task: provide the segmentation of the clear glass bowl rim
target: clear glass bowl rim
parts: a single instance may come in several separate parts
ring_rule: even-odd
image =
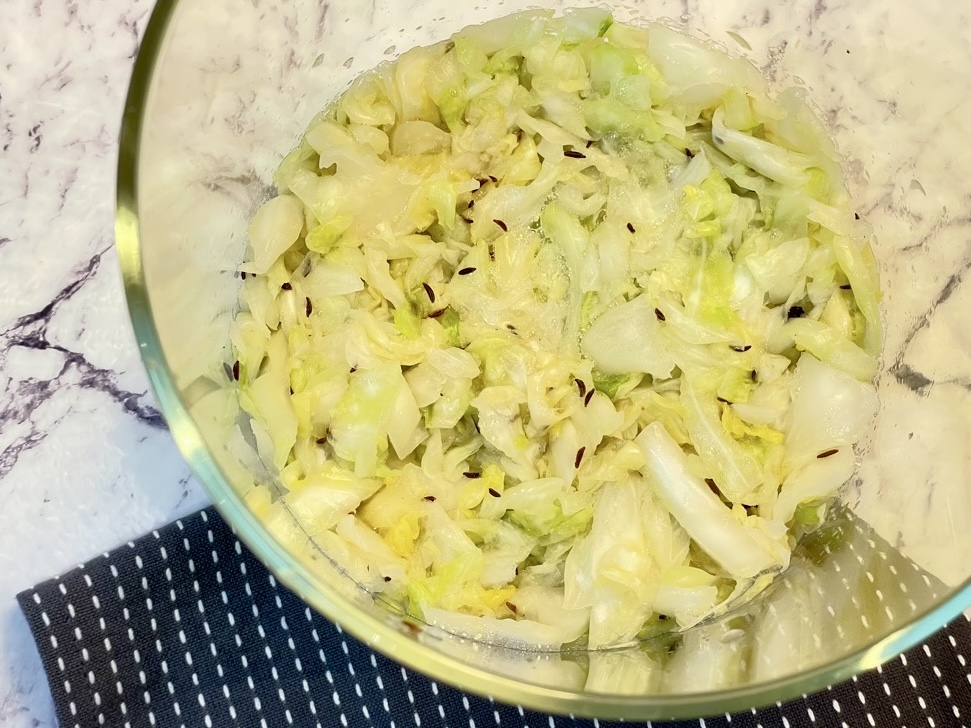
[[[820,667],[773,681],[730,689],[691,694],[626,696],[558,690],[522,683],[455,660],[426,646],[388,624],[361,611],[337,593],[318,590],[316,580],[279,545],[248,510],[212,457],[176,386],[164,355],[152,312],[142,263],[138,205],[139,150],[151,84],[164,40],[180,0],[159,0],[151,13],[134,65],[121,124],[116,196],[116,242],[128,308],[140,354],[162,414],[179,449],[223,518],[234,527],[238,537],[283,584],[318,612],[373,649],[400,664],[465,691],[542,712],[605,719],[647,720],[688,719],[741,711],[785,701],[818,691],[885,663],[929,638],[971,605],[971,578],[952,592],[950,596],[872,645]]]

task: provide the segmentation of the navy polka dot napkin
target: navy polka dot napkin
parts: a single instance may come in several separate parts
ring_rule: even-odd
[[[209,508],[18,595],[33,632],[49,679],[61,728],[117,727],[316,728],[608,728],[608,722],[544,715],[470,696],[404,669],[355,641],[288,592],[241,544],[215,512]],[[962,618],[925,644],[874,672],[812,696],[759,711],[667,725],[671,728],[831,728],[904,727],[961,728],[971,714],[971,677],[963,652],[971,653],[971,625]]]

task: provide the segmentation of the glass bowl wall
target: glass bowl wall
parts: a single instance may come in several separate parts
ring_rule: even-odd
[[[602,3],[515,0],[458,7],[454,0],[181,0],[160,0],[150,22],[136,66],[124,121],[119,172],[118,240],[131,313],[146,368],[173,435],[221,512],[274,573],[313,606],[353,634],[398,661],[466,690],[553,713],[649,719],[711,715],[795,697],[871,668],[928,636],[971,603],[971,477],[968,446],[971,423],[971,291],[964,278],[971,261],[971,149],[963,136],[971,111],[971,6],[939,0],[919,4],[740,0],[618,2],[610,5],[618,21],[661,20],[751,59],[772,81],[804,84],[844,155],[855,205],[875,228],[888,334],[880,385],[881,411],[858,472],[822,533],[802,545],[784,579],[744,611],[687,632],[674,655],[661,660],[644,648],[601,654],[529,654],[481,645],[405,624],[352,583],[305,537],[297,548],[280,545],[246,507],[243,496],[268,473],[229,442],[236,411],[224,369],[238,280],[232,271],[244,255],[246,222],[271,191],[272,172],[312,118],[358,74],[414,46],[442,40],[463,27],[529,7],[595,6]],[[644,679],[605,683],[603,677],[636,662]]]

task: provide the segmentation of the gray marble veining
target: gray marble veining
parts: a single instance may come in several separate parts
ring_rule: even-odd
[[[114,0],[96,4],[40,0],[36,3],[10,2],[0,5],[0,251],[0,725],[11,728],[47,728],[55,725],[47,684],[24,621],[13,599],[18,591],[203,504],[205,500],[172,443],[149,393],[130,330],[113,242],[113,205],[117,134],[130,68],[151,3],[144,0]]]

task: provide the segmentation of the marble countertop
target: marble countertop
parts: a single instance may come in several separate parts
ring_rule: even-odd
[[[151,0],[108,0],[94,4],[60,0],[4,3],[0,9],[0,276],[0,724],[7,728],[43,728],[56,726],[48,686],[26,624],[13,598],[19,591],[205,504],[207,500],[177,451],[152,400],[130,329],[113,241],[114,185],[118,131],[129,74],[140,36],[152,6]]]

